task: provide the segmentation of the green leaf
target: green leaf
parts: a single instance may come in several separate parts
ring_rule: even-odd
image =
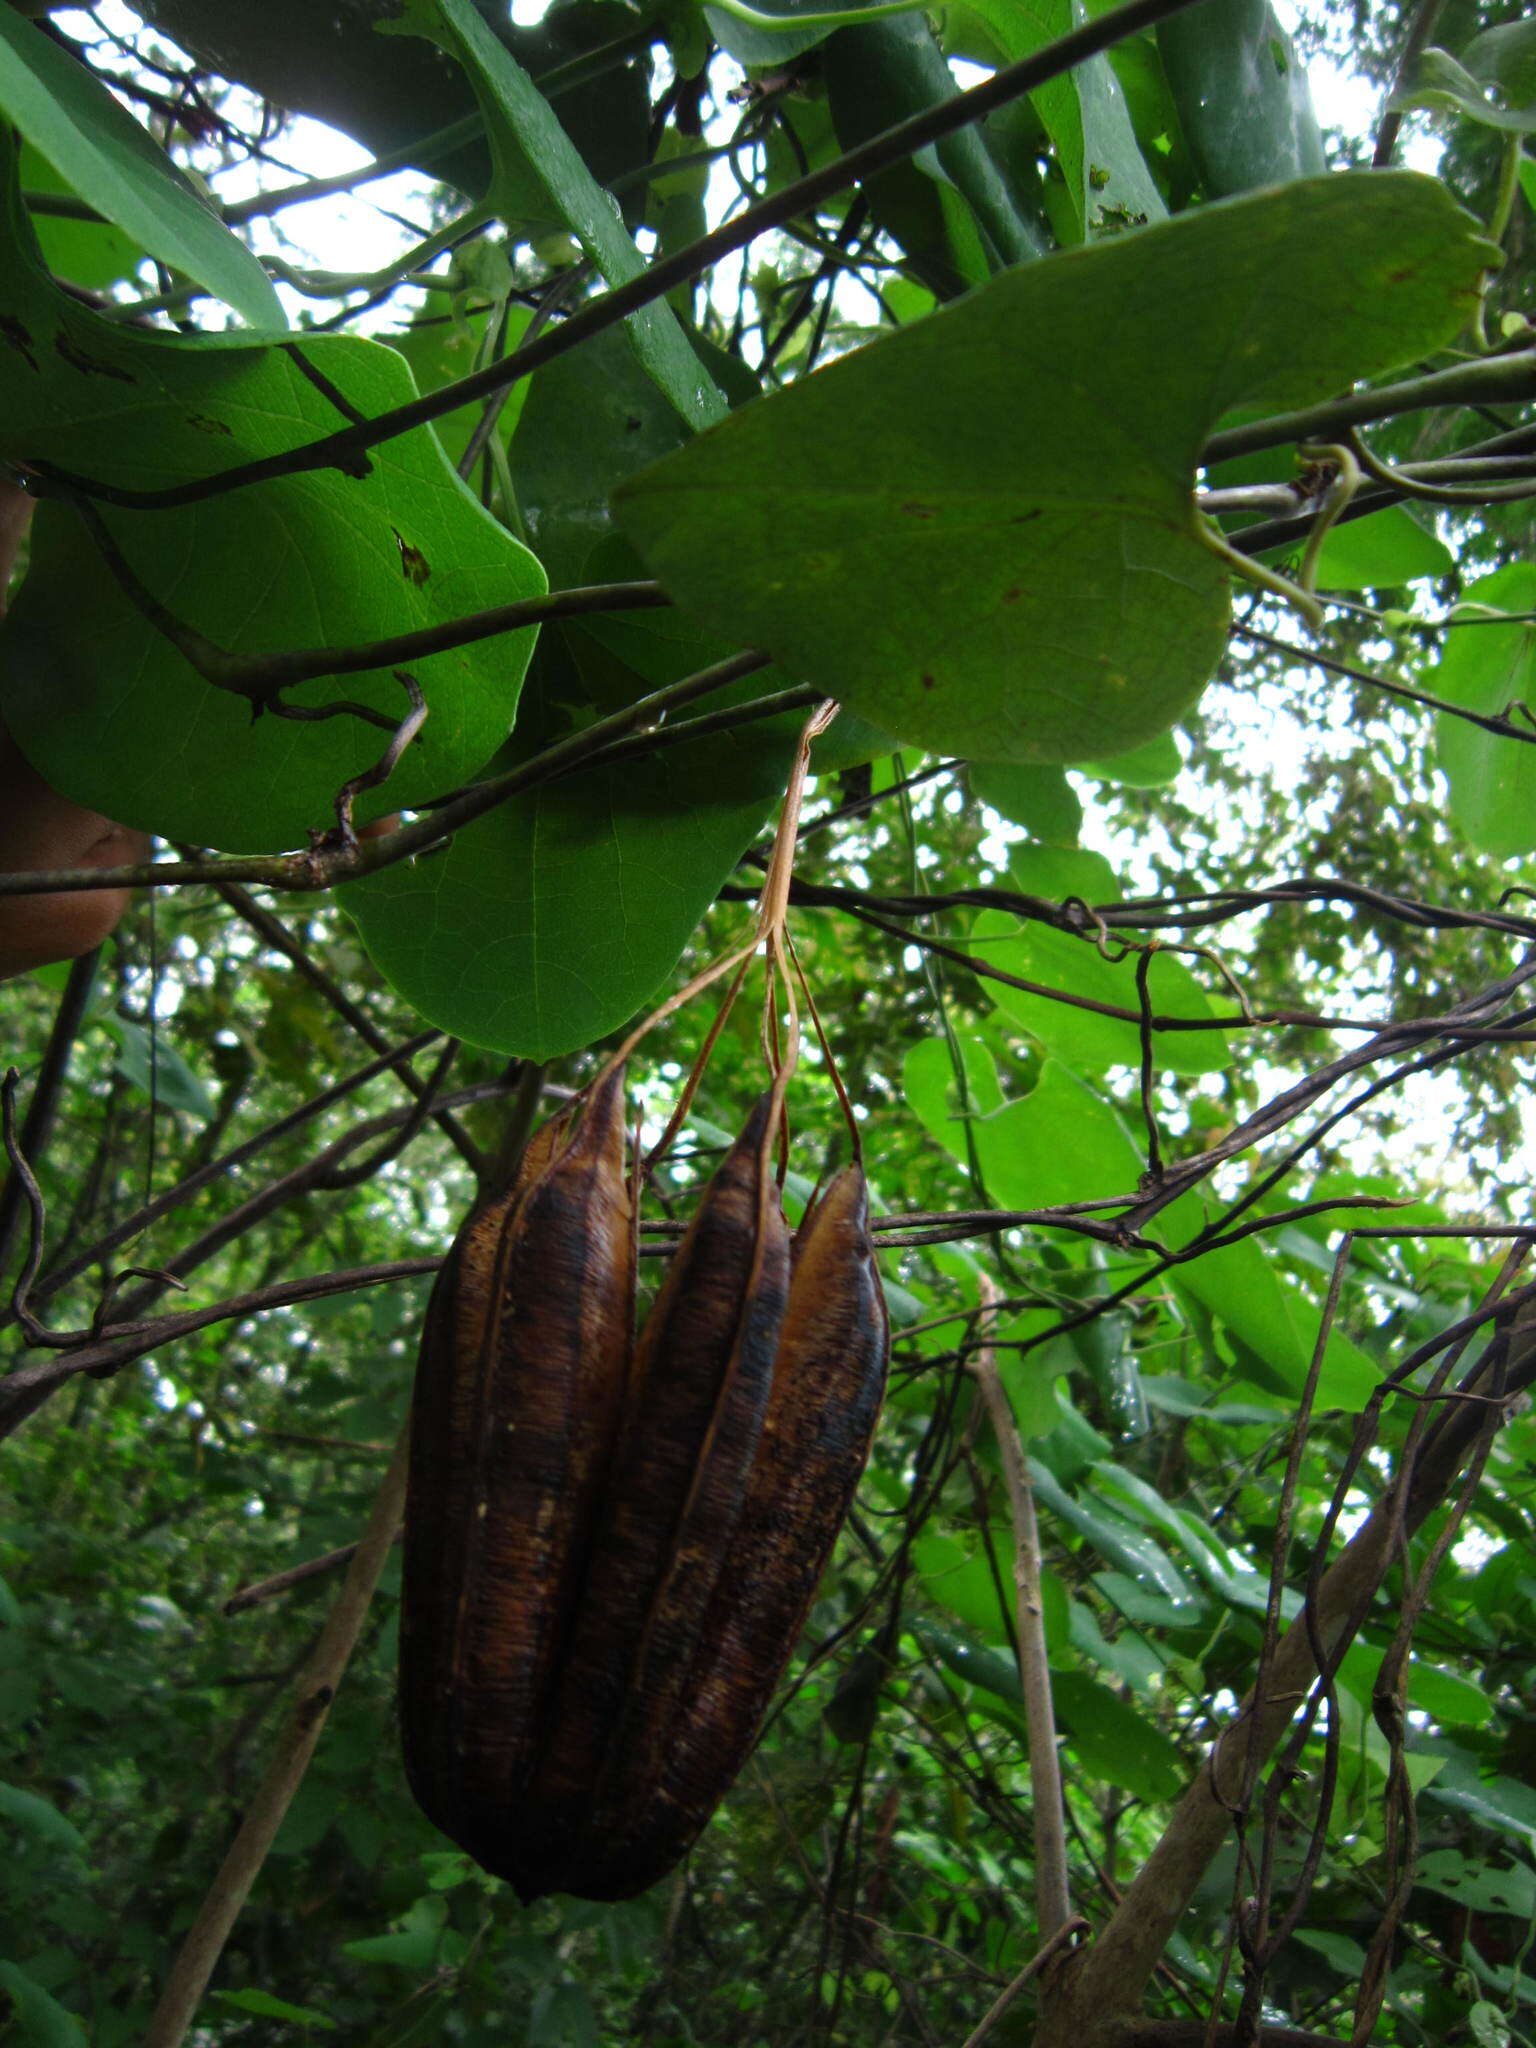
[[[1189,1776],[1188,1768],[1170,1739],[1101,1683],[1079,1670],[1052,1672],[1053,1699],[1058,1719],[1066,1734],[1066,1745],[1087,1772],[1140,1800],[1159,1802],[1176,1797]]]
[[[329,2015],[312,2007],[293,2005],[256,1987],[233,1991],[217,1991],[212,1994],[213,1999],[234,2009],[258,2016],[282,2020],[301,2027],[334,2030],[339,2023]]]
[[[1165,217],[1166,209],[1138,145],[1121,87],[1108,57],[1100,53],[1032,93],[1031,102],[1052,141],[1065,181],[1079,239]],[[971,0],[972,10],[986,25],[1006,62],[1023,58],[1082,24],[1089,17],[1080,0]]]
[[[1347,1979],[1358,1979],[1368,1965],[1366,1953],[1359,1943],[1344,1936],[1325,1931],[1299,1928],[1292,1937],[1297,1943],[1322,1957],[1337,1974]]]
[[[594,547],[612,532],[607,499],[619,480],[681,446],[689,436],[686,427],[618,333],[608,331],[534,374],[510,450],[519,504],[529,539],[555,589],[583,583]]]
[[[974,795],[1010,821],[1025,827],[1036,839],[1066,845],[1076,845],[1083,816],[1081,802],[1059,767],[1000,762],[979,761],[969,764],[969,782]]]
[[[1334,526],[1327,534],[1317,564],[1317,582],[1320,589],[1355,590],[1366,588],[1394,589],[1421,578],[1449,575],[1455,566],[1451,552],[1440,539],[1400,506],[1392,506],[1361,519]]]
[[[86,1852],[85,1840],[73,1824],[47,1799],[24,1788],[0,1782],[0,1815],[19,1830],[52,1847],[83,1856]]]
[[[1005,1208],[1032,1210],[1088,1198],[1130,1194],[1144,1165],[1117,1112],[1076,1074],[1054,1059],[1045,1060],[1033,1091],[977,1124],[977,1141],[983,1175],[992,1198]]]
[[[152,1041],[149,1031],[131,1020],[116,1016],[102,1017],[100,1026],[119,1042],[117,1067],[135,1087],[167,1108],[186,1112],[205,1121],[213,1117],[215,1105],[206,1088],[165,1034],[164,1027],[158,1029]]]
[[[1436,1892],[1475,1912],[1505,1914],[1528,1922],[1536,1911],[1536,1870],[1525,1864],[1499,1870],[1482,1860],[1471,1861],[1454,1848],[1431,1850],[1420,1857],[1414,1871],[1415,1885]]]
[[[969,1164],[964,1121],[969,1114],[971,1138],[988,1196],[1004,1208],[1031,1210],[1083,1198],[1085,1189],[1102,1196],[1134,1189],[1143,1164],[1115,1110],[1065,1066],[1047,1059],[1031,1092],[1005,1103],[989,1050],[974,1034],[955,1033],[967,1077],[968,1110],[961,1104],[946,1040],[924,1040],[908,1052],[902,1071],[907,1100],[927,1131],[962,1164]]]
[[[407,0],[378,25],[386,32],[422,35],[450,52],[466,69],[485,118],[494,168],[487,202],[514,227],[533,192],[541,215],[563,223],[609,286],[617,286],[643,273],[645,265],[608,196],[595,180],[543,95],[469,0]],[[624,329],[635,355],[686,423],[699,428],[723,417],[726,403],[686,340],[673,312],[664,304],[652,304],[629,316]]]
[[[1516,562],[1470,584],[1452,620],[1438,666],[1421,681],[1431,693],[1478,715],[1519,717],[1518,705],[1536,706],[1536,627],[1524,617],[1505,624],[1487,616],[1491,612],[1529,613],[1536,610],[1536,563]],[[1468,840],[1483,852],[1501,859],[1536,850],[1536,745],[1489,733],[1449,713],[1436,717],[1437,751],[1448,783],[1451,815]]]
[[[1510,49],[1511,64],[1506,75],[1502,75],[1498,47],[1479,37],[1465,54],[1469,62],[1462,64],[1443,49],[1431,48],[1423,53],[1411,88],[1394,96],[1392,104],[1399,109],[1423,108],[1454,113],[1477,126],[1520,137],[1536,129],[1536,101],[1528,54],[1513,44]],[[1504,26],[1528,32],[1530,23],[1511,23]],[[1504,105],[1488,98],[1489,88],[1496,90]],[[1474,54],[1483,64],[1480,72],[1472,69]],[[1511,85],[1518,97],[1510,102]]]
[[[592,1043],[631,1018],[657,993],[729,871],[768,818],[788,775],[793,743],[750,728],[739,740],[724,735],[661,751],[640,770],[631,762],[574,773],[502,805],[457,834],[446,851],[369,876],[337,892],[378,965],[405,998],[432,1023],[477,1045],[539,1061]]]
[[[1257,1359],[1263,1383],[1276,1391],[1294,1395],[1302,1391],[1311,1362],[1321,1310],[1291,1281],[1283,1279],[1256,1240],[1251,1237],[1181,1264],[1173,1277],[1176,1290],[1206,1305]],[[1359,1412],[1380,1383],[1381,1373],[1366,1354],[1336,1327],[1330,1337],[1316,1391],[1317,1408]],[[1187,1195],[1165,1212],[1166,1241],[1175,1246],[1192,1242],[1200,1209],[1194,1198]]]
[[[32,209],[32,222],[45,262],[52,273],[86,290],[101,290],[133,275],[147,254],[135,240],[106,220],[80,220]],[[29,199],[36,193],[74,200],[80,196],[37,149],[28,142],[20,155],[20,181]]]
[[[1111,759],[1082,763],[1080,772],[1130,787],[1147,788],[1162,786],[1174,780],[1183,768],[1183,758],[1173,731],[1168,731],[1143,745]]]
[[[0,632],[4,716],[33,763],[62,794],[131,826],[240,853],[292,848],[329,823],[339,786],[377,762],[387,735],[349,714],[303,724],[268,715],[253,723],[246,699],[206,683],[124,596],[76,513],[52,502],[38,508],[29,573]],[[99,516],[143,584],[188,624],[236,655],[351,644],[445,622],[463,613],[539,594],[545,586],[536,561],[483,511],[451,471],[430,431],[421,428],[375,449],[363,478],[331,471],[284,478],[177,509],[134,513],[103,505]],[[127,488],[161,488],[298,446],[343,424],[325,384],[360,414],[376,415],[415,396],[407,368],[392,350],[356,337],[323,334],[280,345],[159,333],[107,321],[58,289],[42,272],[12,185],[0,230],[11,320],[31,339],[0,388],[0,451]],[[527,631],[412,662],[430,716],[383,791],[358,806],[362,818],[421,801],[465,780],[505,738],[534,636]],[[409,707],[399,679],[390,669],[310,682],[284,693],[284,702],[315,708],[345,696],[398,721]]]
[[[1007,1617],[1000,1602],[999,1585],[974,1533],[966,1542],[946,1534],[928,1533],[917,1538],[910,1552],[924,1595],[990,1643],[1005,1642],[1008,1635]],[[1010,1597],[1013,1545],[1011,1535],[1001,1530],[993,1530],[1004,1599]]]
[[[1005,911],[983,910],[972,921],[968,949],[973,956],[1004,972],[1071,996],[1135,1012],[1139,1007],[1135,955],[1115,961],[1101,953],[1091,938],[1079,938],[1034,921],[1024,922]],[[1097,1073],[1115,1066],[1138,1068],[1141,1058],[1140,1025],[987,979],[983,989],[1004,1015],[1076,1071]],[[1177,956],[1161,950],[1153,955],[1148,974],[1148,998],[1155,1017],[1208,1019],[1213,1014],[1203,992]],[[1154,1066],[1186,1075],[1220,1071],[1231,1062],[1226,1035],[1218,1030],[1182,1032],[1163,1030],[1151,1034]]]
[[[285,329],[289,324],[275,289],[254,255],[194,192],[171,162],[84,63],[76,61],[12,8],[0,8],[0,109],[87,202],[172,269],[183,271],[229,305],[252,327]]]
[[[968,1161],[965,1122],[993,1115],[1004,1103],[991,1051],[975,1033],[956,1031],[952,1039],[959,1054],[964,1084],[963,1098],[949,1039],[937,1037],[924,1040],[910,1048],[903,1061],[902,1082],[908,1105],[931,1136],[962,1165]]]
[[[1033,1457],[1029,1462],[1033,1484],[1042,1504],[1081,1533],[1107,1561],[1116,1566],[1130,1579],[1172,1605],[1186,1623],[1196,1618],[1202,1603],[1194,1588],[1160,1546],[1095,1496],[1069,1492],[1049,1469]]]
[[[1468,72],[1497,90],[1507,106],[1528,105],[1536,101],[1536,21],[1519,18],[1484,30],[1474,36],[1462,51],[1462,61]]]
[[[953,98],[957,82],[925,17],[914,13],[843,29],[827,52],[828,76],[842,87],[837,102],[840,134],[846,125],[847,84],[856,82],[862,118],[857,126],[884,127]],[[1021,207],[981,128],[971,124],[936,142],[918,164],[948,182],[964,201],[985,243],[989,269],[1026,262],[1044,253],[1043,236]]]
[[[589,1992],[583,1984],[568,1980],[542,1986],[536,1994],[530,2011],[526,2040],[529,2048],[600,2048],[597,2018]]]
[[[827,0],[771,0],[771,4],[744,9],[705,4],[703,18],[714,41],[743,67],[777,67],[790,63],[794,58],[828,40],[836,28],[858,20],[869,0],[841,8],[827,5]],[[800,25],[798,16],[813,17],[808,25]]]
[[[14,2017],[21,2030],[20,2039],[39,2048],[89,2048],[87,2037],[79,2021],[12,1962],[0,1960],[0,1986],[14,2002]]]
[[[1184,133],[1209,195],[1215,198],[1324,173],[1328,166],[1305,72],[1268,0],[1207,0],[1158,24],[1156,41]]]
[[[1159,735],[1198,694],[1226,642],[1227,576],[1203,540],[1190,486],[1204,438],[1237,405],[1299,406],[1453,337],[1473,304],[1490,248],[1439,184],[1406,172],[1304,181],[1010,271],[967,298],[757,403],[621,487],[614,502],[621,523],[680,604],[802,674],[903,739],[983,758],[1061,762],[1113,756]]]
[[[1017,1667],[1011,1658],[976,1643],[956,1631],[931,1623],[924,1623],[916,1632],[920,1641],[956,1676],[965,1683],[981,1687],[998,1697],[1022,1705],[1023,1693]]]

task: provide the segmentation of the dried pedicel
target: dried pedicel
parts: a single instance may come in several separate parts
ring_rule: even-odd
[[[534,1136],[510,1191],[470,1216],[443,1265],[428,1312],[414,1395],[401,1624],[400,1701],[406,1764],[413,1792],[430,1818],[488,1869],[520,1882],[524,1816],[569,1629],[585,1583],[588,1554],[623,1410],[633,1342],[635,1239],[630,1191],[624,1174],[623,1077],[616,1073],[590,1100],[573,1132],[563,1116]]]

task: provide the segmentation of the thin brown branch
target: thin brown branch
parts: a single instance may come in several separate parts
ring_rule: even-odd
[[[846,189],[910,158],[929,145],[972,124],[1145,28],[1183,11],[1194,0],[1129,0],[968,89],[913,115],[750,206],[729,221],[572,313],[568,320],[497,363],[427,396],[279,455],[242,463],[208,477],[158,490],[126,490],[30,460],[29,468],[103,502],[152,511],[193,503],[272,478],[334,468],[355,473],[369,449],[501,390],[683,285],[773,228],[779,228]]]
[[[382,1567],[403,1516],[407,1470],[408,1429],[402,1430],[346,1578],[311,1659],[296,1684],[294,1705],[278,1748],[178,1954],[144,2038],[144,2048],[178,2048],[193,2021],[219,1957],[311,1759],[359,1635]]]
[[[978,1328],[980,1339],[968,1362],[998,1446],[1015,1540],[1015,1588],[1016,1654],[1026,1718],[1034,1836],[1034,1866],[1038,1932],[1041,1941],[1049,1946],[1073,1920],[1066,1850],[1063,1793],[1043,1610],[1043,1567],[1034,1497],[1017,1425],[999,1374],[991,1337],[1001,1291],[984,1271],[978,1276],[983,1309]]]

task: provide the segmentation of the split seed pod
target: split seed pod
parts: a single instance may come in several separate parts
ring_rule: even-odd
[[[793,1243],[793,1278],[765,1421],[744,1506],[665,1739],[654,1751],[654,1770],[632,1780],[627,1808],[614,1816],[611,1880],[619,1897],[653,1884],[692,1844],[744,1764],[796,1642],[865,1464],[884,1389],[889,1350],[888,1316],[869,1237],[867,1184],[860,1166],[839,1173],[803,1221]]]
[[[524,1896],[564,1889],[592,1899],[630,1896],[675,1861],[686,1844],[656,1841],[637,1880],[632,1859],[613,1860],[614,1827],[633,1807],[637,1787],[654,1783],[752,1478],[789,1291],[790,1241],[771,1174],[771,1098],[764,1097],[710,1182],[639,1337],[621,1438],[581,1607],[550,1719],[551,1737],[539,1770],[541,1818],[549,1831]]]
[[[624,1086],[618,1073],[588,1103],[572,1135],[569,1117],[558,1118],[532,1139],[511,1189],[470,1216],[444,1263],[427,1314],[412,1412],[400,1657],[401,1714],[407,1772],[416,1797],[430,1818],[488,1869],[517,1883],[526,1875],[517,1847],[568,1631],[586,1576],[588,1553],[623,1411],[633,1341],[636,1223],[624,1170]]]

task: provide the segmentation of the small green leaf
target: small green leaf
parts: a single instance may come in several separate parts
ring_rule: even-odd
[[[1189,1769],[1171,1740],[1110,1690],[1082,1671],[1052,1671],[1053,1698],[1058,1719],[1065,1731],[1067,1747],[1090,1774],[1139,1799],[1157,1803],[1176,1797],[1189,1776]]]
[[[1174,734],[1169,731],[1137,748],[1109,759],[1082,763],[1081,773],[1136,788],[1148,788],[1162,786],[1174,780],[1182,769],[1183,758]]]
[[[1392,506],[1362,519],[1334,526],[1327,534],[1317,564],[1317,582],[1319,589],[1354,590],[1367,588],[1395,589],[1421,578],[1449,575],[1456,564],[1450,551],[1441,540],[1400,506]]]
[[[158,1027],[153,1039],[148,1030],[131,1020],[116,1016],[102,1018],[101,1027],[119,1042],[117,1065],[120,1071],[138,1090],[167,1108],[186,1112],[205,1121],[214,1115],[214,1103],[204,1085],[166,1035],[164,1027]]]
[[[1488,613],[1528,614],[1536,610],[1536,565],[1518,561],[1471,584],[1447,631],[1439,665],[1421,681],[1431,693],[1480,716],[1509,716],[1525,724],[1520,706],[1536,709],[1536,629],[1528,617],[1516,616],[1504,625]],[[1496,859],[1536,851],[1536,745],[1487,732],[1452,714],[1440,713],[1436,720],[1437,750],[1448,783],[1451,815],[1473,845]]]
[[[314,2008],[291,2004],[260,1989],[251,1988],[231,1991],[217,1991],[212,1994],[213,1999],[230,2007],[256,2016],[281,2020],[306,2028],[335,2029],[338,2022],[327,2014]]]
[[[76,61],[12,8],[0,8],[0,109],[88,203],[163,262],[200,282],[255,327],[285,329],[288,325],[278,294],[254,255],[192,190],[175,167],[86,65]]]
[[[1520,137],[1536,129],[1536,94],[1530,74],[1529,54],[1516,44],[1509,47],[1510,64],[1506,73],[1500,63],[1501,49],[1480,36],[1467,50],[1465,65],[1442,49],[1430,48],[1423,53],[1414,82],[1407,91],[1395,95],[1392,104],[1400,109],[1423,108],[1453,113],[1477,126]],[[1505,27],[1528,32],[1530,23],[1511,23]],[[1498,101],[1488,97],[1490,88],[1498,93]]]
[[[50,1846],[84,1856],[87,1848],[84,1839],[74,1825],[47,1799],[24,1788],[0,1782],[0,1814],[21,1831]]]
[[[1096,233],[1164,218],[1166,209],[1138,145],[1120,84],[1108,57],[1101,53],[1030,94],[1031,104],[1055,147],[1075,225],[1074,242],[1092,238]],[[1081,25],[1088,15],[1080,0],[971,0],[971,10],[985,23],[1004,61],[1019,60]]]
[[[1082,823],[1082,805],[1061,767],[1003,762],[979,761],[970,764],[969,779],[973,794],[1009,820],[1026,828],[1038,840],[1075,846]]]

